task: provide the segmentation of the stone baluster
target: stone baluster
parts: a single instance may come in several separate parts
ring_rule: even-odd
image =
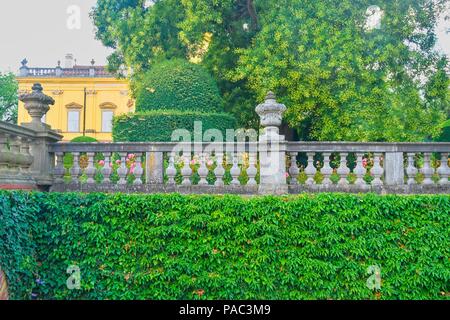
[[[331,179],[330,178],[333,172],[333,168],[330,165],[330,161],[331,153],[323,153],[324,160],[324,164],[321,170],[321,172],[324,178],[322,182],[323,185],[329,187],[327,186],[331,186],[333,183]]]
[[[190,179],[193,172],[193,171],[190,166],[191,158],[191,153],[185,152],[183,153],[184,165],[181,171],[181,173],[183,178],[182,183],[183,186],[191,186],[192,184]]]
[[[95,153],[91,152],[89,152],[87,153],[88,161],[88,165],[85,170],[86,176],[87,176],[87,180],[86,183],[89,184],[95,184],[95,182],[94,177],[96,173],[96,169],[94,165],[94,159]]]
[[[209,172],[209,171],[206,164],[206,155],[207,154],[203,153],[199,155],[200,161],[200,166],[198,170],[198,175],[199,173],[200,179],[198,185],[204,186],[208,185],[207,176]]]
[[[173,152],[172,151],[169,155],[169,162],[168,167],[166,170],[166,174],[168,178],[168,182],[166,182],[170,185],[175,185],[176,183],[175,179],[177,172],[177,170],[175,166],[175,153]]]
[[[366,173],[366,169],[363,164],[363,161],[364,153],[357,153],[356,156],[357,157],[356,166],[354,169],[354,173],[356,176],[355,185],[357,185],[359,187],[366,187],[367,185],[364,179],[364,177]]]
[[[299,167],[298,169],[297,158],[298,152],[291,152],[290,155],[290,164],[289,171],[288,169],[291,178],[290,183],[290,185],[298,185]]]
[[[119,179],[118,184],[121,185],[126,185],[127,183],[126,177],[128,172],[128,169],[126,165],[127,152],[122,152],[120,153],[119,153],[121,160],[120,166],[117,171],[118,176],[119,174]]]
[[[415,179],[418,172],[418,169],[415,167],[414,162],[415,153],[409,153],[407,154],[408,160],[408,165],[406,169],[407,177],[408,177],[407,184],[409,185],[413,185],[417,184],[416,179]]]
[[[110,184],[111,182],[110,177],[112,173],[111,153],[104,153],[103,155],[105,159],[104,160],[104,165],[102,169],[101,170],[102,176],[103,174],[103,179],[102,183],[105,184]]]
[[[32,139],[23,137],[24,138],[21,138],[20,152],[23,159],[22,168],[21,166],[22,173],[26,175],[30,175],[30,168],[33,161],[33,157],[30,152],[30,144],[31,140]]]
[[[424,162],[423,166],[420,170],[420,172],[424,175],[424,179],[422,183],[424,185],[430,185],[434,184],[434,183],[431,178],[432,178],[434,171],[434,170],[431,165],[431,153],[424,153]]]
[[[371,170],[371,172],[374,178],[372,181],[372,186],[379,186],[383,185],[381,178],[384,172],[384,170],[382,166],[381,165],[381,158],[382,154],[380,153],[374,153],[374,164]]]
[[[223,164],[224,157],[223,153],[217,153],[216,155],[217,161],[217,165],[214,171],[215,177],[216,177],[215,186],[218,187],[223,187],[224,185],[223,176],[224,178],[225,170]]]
[[[60,184],[64,183],[64,178],[65,172],[64,163],[63,158],[64,160],[64,153],[62,152],[57,152],[55,153],[56,159],[56,165],[54,169],[54,180],[55,184]]]
[[[11,158],[9,162],[9,168],[10,172],[12,175],[17,174],[19,174],[19,167],[18,163],[21,155],[20,154],[20,142],[19,137],[15,135],[11,135],[10,138],[9,142],[11,155]]]
[[[247,185],[252,186],[256,186],[257,184],[256,178],[257,172],[257,166],[256,168],[257,160],[257,154],[253,152],[250,152],[249,155],[249,166],[247,169],[247,174],[249,179],[247,183]]]
[[[73,165],[70,171],[71,177],[71,182],[74,183],[78,183],[79,181],[79,177],[81,173],[81,170],[79,162],[80,153],[78,152],[74,152],[72,153],[73,157]]]
[[[315,182],[314,178],[317,172],[317,170],[314,165],[314,157],[315,153],[310,153],[312,152],[308,153],[307,154],[308,160],[308,164],[306,168],[305,169],[305,173],[307,176],[306,185],[313,185],[316,183]]]
[[[134,172],[135,180],[133,181],[133,185],[141,185],[143,184],[142,177],[144,171],[142,165],[142,153],[135,153],[135,163]]]
[[[338,169],[337,170],[338,175],[340,176],[340,180],[338,181],[338,185],[345,186],[349,185],[347,178],[350,172],[350,170],[347,166],[347,159],[348,153],[340,153],[340,165]]]
[[[10,152],[8,146],[8,136],[9,135],[0,133],[0,173],[9,171],[8,170],[8,160],[10,157]]]
[[[440,177],[439,184],[442,185],[448,185],[449,183],[448,179],[450,174],[450,169],[448,165],[448,158],[449,154],[447,153],[442,153],[441,156],[441,162],[440,166],[437,171]]]
[[[233,165],[230,171],[230,173],[232,177],[231,185],[237,186],[240,185],[240,181],[238,179],[241,173],[241,170],[239,166],[239,155],[236,153],[234,153],[233,156]]]

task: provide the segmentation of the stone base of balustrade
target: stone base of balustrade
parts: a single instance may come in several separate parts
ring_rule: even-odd
[[[222,187],[218,187],[211,185],[204,186],[196,185],[188,186],[176,185],[154,184],[130,185],[106,184],[74,184],[70,183],[68,184],[55,184],[50,189],[51,192],[79,192],[88,193],[93,192],[116,193],[145,193],[149,194],[154,193],[169,193],[192,194],[220,194],[218,195],[226,194],[247,195],[258,194],[258,186],[242,186],[226,185]]]
[[[450,185],[414,185],[392,186],[366,186],[348,185],[344,186],[336,185],[327,186],[321,185],[291,185],[276,190],[268,189],[261,190],[261,186],[242,186],[226,185],[222,187],[218,187],[211,185],[204,186],[196,185],[189,186],[158,184],[127,185],[109,184],[90,184],[70,183],[68,184],[54,184],[49,191],[54,192],[79,192],[88,193],[93,192],[116,193],[144,193],[148,194],[155,193],[205,194],[216,194],[221,195],[226,194],[247,195],[270,194],[278,195],[287,194],[312,193],[332,192],[347,193],[365,193],[388,194],[450,194]]]
[[[339,192],[342,193],[365,193],[388,194],[450,194],[450,185],[410,185],[388,186],[384,185],[380,186],[371,186],[369,185],[365,186],[351,185],[352,184],[344,186],[340,185],[333,185],[329,186],[321,185],[289,185],[289,194],[308,193]]]
[[[8,175],[0,174],[0,190],[36,190],[37,186],[35,181],[33,178],[19,175],[18,174],[12,175]]]

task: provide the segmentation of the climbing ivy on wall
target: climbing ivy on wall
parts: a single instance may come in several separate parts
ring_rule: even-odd
[[[77,194],[0,192],[1,218],[18,215],[19,225],[9,224],[8,233],[21,233],[28,242],[16,245],[5,236],[5,228],[1,229],[0,246],[7,255],[2,254],[2,265],[9,276],[19,274],[23,279],[17,286],[13,281],[11,290],[16,298],[31,292],[38,299],[448,299],[450,290],[450,195],[421,196],[325,194],[278,197],[198,196],[167,195]],[[70,290],[66,287],[68,266],[77,266],[80,270],[80,290]],[[376,267],[381,269],[381,289],[367,287],[367,281]],[[33,264],[9,263],[5,261],[24,261],[34,247],[37,270],[29,277]],[[32,237],[24,236],[32,230]]]

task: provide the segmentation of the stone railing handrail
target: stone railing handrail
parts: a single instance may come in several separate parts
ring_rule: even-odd
[[[287,142],[287,151],[291,152],[295,151],[300,152],[307,152],[311,151],[320,152],[393,152],[450,152],[450,143],[446,142],[439,143],[431,142],[415,142],[397,143],[375,142]]]
[[[193,151],[206,149],[223,150],[223,152],[256,152],[258,149],[258,142],[231,142],[220,143],[214,142],[194,143],[172,142],[126,142],[124,143],[118,142],[116,143],[57,143],[50,145],[50,151],[53,152],[129,152],[172,152],[175,148],[182,149],[188,148]]]
[[[18,136],[28,138],[33,138],[37,135],[35,131],[25,127],[16,125],[2,121],[0,121],[0,132],[5,134]]]

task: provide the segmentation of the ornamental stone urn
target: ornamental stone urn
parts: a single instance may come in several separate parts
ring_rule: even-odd
[[[26,109],[30,115],[32,119],[31,126],[37,127],[41,127],[44,125],[41,121],[42,117],[47,113],[49,109],[49,105],[54,105],[55,101],[52,97],[46,95],[42,92],[43,90],[41,84],[37,83],[33,85],[31,93],[23,94],[19,95],[19,100],[23,102]]]
[[[266,128],[266,134],[270,135],[272,133],[279,133],[279,128],[282,123],[282,117],[286,110],[286,106],[277,102],[275,94],[269,91],[265,99],[265,102],[257,106],[255,110],[259,116],[261,121],[261,125]]]

